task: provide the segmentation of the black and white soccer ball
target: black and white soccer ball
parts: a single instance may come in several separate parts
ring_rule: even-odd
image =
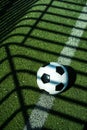
[[[41,66],[37,72],[37,83],[40,89],[44,90],[50,94],[52,94],[52,95],[60,93],[65,90],[68,85],[68,74],[67,70],[63,65],[59,64],[56,62],[50,62],[50,63],[42,67]]]

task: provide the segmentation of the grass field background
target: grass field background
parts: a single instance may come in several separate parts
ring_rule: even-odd
[[[10,2],[10,0],[1,0],[2,3],[0,7],[1,20],[0,31],[0,91],[0,122],[1,130],[23,130],[26,123],[39,98],[42,93],[39,89],[36,82],[36,74],[39,67],[47,63],[52,61],[57,62],[61,52],[65,45],[71,35],[72,30],[81,12],[87,1],[87,0],[29,0],[15,0],[14,2]],[[52,108],[49,112],[49,115],[42,129],[49,130],[86,130],[87,122],[87,27],[86,27],[82,36],[80,39],[80,43],[76,50],[74,57],[66,57],[72,59],[70,66],[76,70],[76,81],[74,85],[70,89],[63,93],[57,95]],[[74,46],[70,46],[70,48],[75,48]],[[86,11],[81,13],[87,13]],[[82,19],[79,20],[82,21]]]

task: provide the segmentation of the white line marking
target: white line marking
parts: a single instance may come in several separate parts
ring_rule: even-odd
[[[24,129],[25,130],[29,130],[36,129],[41,130],[41,129],[43,126],[45,122],[48,115],[47,109],[48,111],[52,108],[54,100],[55,100],[55,97],[50,95],[45,94],[43,93],[39,99],[39,100],[36,105],[36,106],[32,112],[29,119],[29,123],[31,126],[29,127],[32,127],[28,129],[26,125]],[[70,58],[62,57],[62,55],[64,55],[72,57],[74,56],[76,49],[74,48],[70,48],[66,46],[69,45],[73,46],[78,47],[80,39],[73,37],[69,37],[68,42],[67,40],[66,45],[63,49],[61,53],[59,58],[58,59],[58,63],[60,63],[66,65],[70,65],[71,61],[71,59]],[[80,27],[84,29],[82,30],[74,28],[73,27],[71,35],[73,35],[81,37],[83,33],[86,26],[87,26],[87,22],[83,21],[86,20],[87,20],[87,15],[86,13],[82,14],[84,13],[81,13],[75,25],[75,27]],[[85,6],[82,11],[83,12],[87,12],[87,6],[86,6]],[[84,20],[82,21],[78,20],[81,19],[80,18]],[[87,5],[87,3],[85,4]],[[44,109],[41,109],[42,108]]]
[[[58,63],[60,63],[65,65],[69,64],[68,65],[71,63],[71,59],[70,58],[66,58],[62,56],[63,55],[68,56],[72,58],[74,56],[76,49],[74,48],[70,48],[66,46],[69,45],[70,47],[70,45],[74,47],[78,47],[78,46],[80,39],[78,38],[73,37],[69,37],[68,42],[67,40],[66,45],[61,52],[60,56],[61,55],[59,58],[58,59]],[[80,27],[84,30],[82,30],[74,28],[73,27],[72,31],[71,35],[78,37],[81,37],[83,33],[85,28],[86,28],[87,24],[87,20],[86,22],[87,18],[87,14],[85,13],[86,14],[81,13],[78,19],[82,19],[84,21],[78,21],[80,20],[77,21],[75,27],[81,28]],[[87,12],[87,6],[86,6],[85,6],[82,11]],[[87,5],[87,3],[85,4]]]

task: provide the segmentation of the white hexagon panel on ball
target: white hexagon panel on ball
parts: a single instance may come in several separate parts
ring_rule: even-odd
[[[39,88],[43,90],[44,90],[50,94],[52,94],[52,95],[60,93],[65,90],[68,85],[68,73],[66,69],[63,65],[59,64],[56,62],[50,62],[50,63],[39,68],[39,70],[37,72],[37,83]]]

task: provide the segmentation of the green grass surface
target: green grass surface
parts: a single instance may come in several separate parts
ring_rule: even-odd
[[[87,0],[66,0],[62,1],[56,0],[39,0],[31,5],[27,0],[27,4],[25,0],[19,0],[11,6],[8,10],[2,17],[1,27],[0,46],[0,100],[1,98],[0,105],[0,124],[3,130],[22,130],[28,117],[31,113],[35,106],[42,92],[39,89],[36,82],[36,74],[39,67],[49,62],[53,61],[57,61],[61,51],[67,42],[73,27],[74,27],[77,20],[83,7],[84,7]],[[86,121],[87,123],[87,79],[86,75],[87,71],[87,28],[86,28],[83,35],[79,45],[70,65],[72,67],[76,70],[77,76],[76,80],[75,85],[65,92],[60,95],[56,96],[53,107],[49,112],[49,115],[42,129],[53,130],[87,130],[83,128]]]

